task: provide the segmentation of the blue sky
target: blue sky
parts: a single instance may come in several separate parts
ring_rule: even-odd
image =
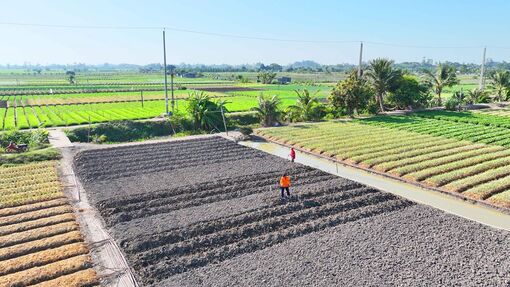
[[[3,0],[0,4],[0,22],[35,23],[65,25],[120,26],[161,26],[208,32],[271,38],[317,40],[382,42],[412,46],[455,47],[475,47],[471,48],[432,48],[398,47],[366,43],[364,56],[367,60],[377,57],[386,57],[398,61],[420,61],[424,57],[438,61],[481,62],[482,46],[488,46],[487,58],[510,61],[510,44],[508,14],[510,10],[510,1],[498,0],[479,1],[465,0],[447,0],[409,1],[397,0],[317,1],[261,0],[257,1],[197,0],[186,1],[82,0],[11,1]],[[130,63],[141,64],[162,62],[161,30],[121,30],[75,29],[0,25],[0,63],[21,64],[25,62],[45,64],[52,63]],[[356,63],[359,43],[313,43],[283,42],[230,38],[173,31],[167,31],[168,63],[240,64],[257,62],[286,64],[300,60],[313,60],[323,64],[346,63]]]

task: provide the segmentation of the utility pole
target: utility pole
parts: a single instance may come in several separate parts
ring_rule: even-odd
[[[164,63],[164,80],[165,98],[165,114],[168,115],[169,113],[168,100],[168,96],[167,77],[167,71],[166,52],[166,46],[165,33],[165,29],[163,29],[163,45]]]
[[[172,114],[174,114],[175,101],[174,98],[174,67],[172,67],[171,72],[171,104]]]
[[[483,91],[485,87],[485,71],[486,53],[486,47],[484,47],[483,54],[483,56],[481,66],[480,80],[479,85],[479,89]]]
[[[223,107],[221,107],[221,113],[223,121],[225,131],[227,136],[228,136],[228,131],[225,118],[224,111]]]
[[[358,78],[361,78],[363,72],[362,71],[362,62],[363,46],[363,42],[361,42],[360,45],[359,63],[358,68]]]

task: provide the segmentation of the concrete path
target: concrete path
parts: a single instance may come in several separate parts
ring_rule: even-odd
[[[348,166],[307,153],[296,151],[296,162],[334,174],[405,198],[418,203],[428,205],[446,212],[490,226],[496,228],[510,231],[510,215],[501,212],[495,209],[461,200],[452,196],[416,186]],[[279,144],[268,142],[243,141],[239,143],[283,158],[288,158],[290,149]]]
[[[50,129],[49,132],[49,141],[52,146],[56,148],[60,148],[73,147],[72,143],[63,131],[59,129]]]

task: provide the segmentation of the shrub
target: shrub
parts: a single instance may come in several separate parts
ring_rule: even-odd
[[[116,121],[99,124],[91,128],[90,133],[90,139],[89,136],[89,132],[88,127],[84,127],[66,131],[67,134],[71,141],[83,142],[87,142],[91,141],[99,143],[106,142],[123,142],[151,138],[153,137],[171,135],[173,132],[172,127],[169,121],[155,122]]]
[[[0,165],[21,164],[40,161],[45,161],[50,160],[59,159],[61,156],[58,150],[54,148],[46,148],[43,149],[21,153],[8,154],[0,155]]]
[[[458,110],[459,107],[461,103],[458,98],[454,97],[452,97],[448,99],[445,104],[445,109],[447,110],[454,111]]]
[[[240,126],[251,125],[259,123],[259,119],[256,113],[255,112],[251,112],[249,113],[242,113],[230,114],[226,114],[226,117],[228,121],[230,126],[235,126],[239,125]]]
[[[253,129],[249,127],[240,127],[239,130],[244,136],[248,136],[253,133]]]
[[[32,131],[21,131],[17,130],[7,131],[0,134],[0,147],[6,147],[11,141],[15,142],[19,144],[28,144],[32,148],[36,148],[45,147],[48,142],[48,131],[44,129],[39,129]]]
[[[173,133],[174,131],[177,133],[193,130],[194,128],[193,121],[188,117],[181,113],[175,113],[170,117],[169,117],[168,121],[171,126]]]

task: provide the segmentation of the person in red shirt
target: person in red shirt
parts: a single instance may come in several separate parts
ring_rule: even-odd
[[[290,176],[288,176],[285,172],[280,179],[279,183],[280,185],[281,194],[281,198],[284,199],[285,197],[284,191],[286,190],[288,198],[289,196],[290,198],[290,190],[289,190],[291,183]]]
[[[296,153],[294,149],[295,148],[291,148],[290,153],[291,162],[294,162],[296,157]]]

